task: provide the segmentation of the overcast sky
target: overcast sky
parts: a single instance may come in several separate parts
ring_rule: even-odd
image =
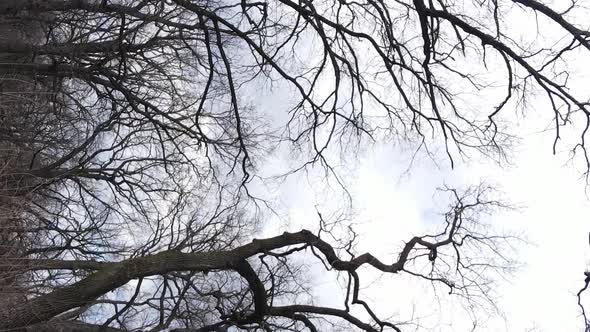
[[[353,197],[353,215],[348,218],[360,235],[357,248],[358,253],[369,251],[388,262],[396,259],[402,244],[414,235],[421,235],[442,225],[443,219],[435,213],[441,212],[445,202],[434,197],[435,189],[445,184],[458,188],[483,181],[496,185],[504,194],[501,198],[522,207],[517,211],[494,214],[489,222],[499,231],[508,230],[521,234],[527,242],[515,243],[516,251],[509,254],[521,264],[514,274],[496,285],[499,312],[478,313],[476,331],[582,331],[582,321],[575,294],[583,285],[584,273],[590,260],[587,219],[590,214],[590,203],[581,170],[569,163],[568,142],[562,142],[557,155],[552,154],[554,131],[539,132],[549,118],[550,113],[541,99],[530,107],[543,115],[531,120],[514,119],[521,142],[515,146],[511,165],[500,166],[481,157],[461,162],[452,170],[444,158],[437,163],[425,157],[418,158],[407,171],[413,150],[384,143],[366,149],[349,160],[347,166],[349,189]],[[430,285],[397,275],[389,276],[365,271],[362,277],[367,287],[362,294],[374,303],[382,317],[393,315],[394,320],[411,320],[422,328],[434,331],[469,331],[473,327],[472,319],[455,298],[442,291],[435,298]],[[301,174],[292,177],[277,187],[274,194],[284,205],[284,219],[271,221],[264,233],[269,236],[285,231],[285,227],[293,231],[304,227],[315,229],[318,219],[316,208],[329,214],[345,205],[343,196],[335,195],[316,179]],[[320,273],[322,267],[317,264],[311,281],[316,287],[319,303],[342,306],[342,288],[335,283],[335,273]],[[271,105],[284,98],[284,92],[276,91],[262,99]],[[288,156],[281,159],[270,159],[266,169],[280,169],[279,164],[289,164]]]
[[[497,185],[505,194],[501,198],[523,207],[517,211],[498,213],[489,220],[497,230],[512,230],[523,235],[528,243],[515,243],[516,251],[509,254],[521,264],[512,276],[497,284],[498,306],[501,312],[477,316],[477,331],[582,331],[582,321],[575,294],[583,284],[583,275],[590,257],[589,252],[587,218],[590,213],[590,202],[585,194],[586,188],[580,172],[570,165],[565,165],[567,155],[553,156],[551,152],[553,133],[538,134],[532,131],[523,132],[522,145],[517,148],[513,165],[502,167],[479,160],[462,163],[453,170],[443,163],[438,167],[425,158],[414,164],[410,172],[406,172],[411,151],[405,151],[386,145],[380,145],[359,155],[357,168],[353,173],[355,180],[351,190],[357,214],[351,218],[360,237],[357,248],[358,253],[369,251],[388,262],[396,259],[402,244],[413,235],[418,235],[442,225],[443,220],[436,213],[441,212],[441,201],[434,196],[435,189],[445,184],[457,187],[477,183],[482,180]],[[401,320],[411,319],[423,328],[435,331],[469,331],[472,326],[472,321],[459,303],[442,289],[436,303],[429,284],[400,276],[366,273],[362,275],[367,287],[362,294],[374,303],[383,317],[391,315]],[[326,197],[315,181],[302,181],[300,176],[287,182],[279,191],[280,198],[287,207],[290,230],[295,230],[303,227],[314,228],[317,224],[316,205],[330,211],[330,201],[337,205],[343,203],[338,196]],[[319,302],[342,307],[342,292],[334,280],[335,273],[314,273],[312,282],[316,287]],[[269,223],[267,235],[284,231],[284,223],[276,221]]]
[[[435,189],[445,184],[458,188],[484,181],[495,185],[505,194],[500,198],[522,207],[517,211],[498,213],[492,216],[489,223],[499,232],[508,230],[522,235],[526,242],[515,243],[515,251],[509,253],[520,265],[506,280],[498,280],[496,291],[499,312],[478,313],[476,331],[582,331],[583,323],[575,294],[583,286],[584,274],[590,263],[589,231],[590,201],[582,167],[576,167],[576,160],[568,163],[572,139],[566,132],[554,156],[551,148],[556,134],[552,129],[543,132],[551,122],[552,113],[546,99],[534,97],[524,118],[509,108],[505,110],[511,122],[511,130],[520,140],[514,147],[510,165],[498,165],[482,157],[456,163],[453,170],[446,159],[442,158],[436,163],[421,155],[409,168],[413,149],[385,142],[364,149],[346,162],[347,179],[353,199],[353,213],[347,220],[360,235],[356,252],[368,251],[388,262],[395,260],[403,244],[414,235],[421,235],[442,225],[443,221],[438,214],[446,203],[434,196]],[[393,316],[395,320],[411,320],[421,328],[434,331],[470,331],[474,321],[455,299],[443,290],[435,297],[429,284],[398,275],[390,276],[365,271],[362,276],[367,288],[362,292],[377,308],[382,317]],[[300,174],[275,187],[273,193],[284,206],[282,219],[269,222],[264,234],[271,236],[283,231],[317,227],[317,209],[328,214],[343,207],[345,198],[325,189],[325,184],[315,178]],[[333,273],[320,273],[321,265],[317,264],[311,282],[316,286],[318,303],[342,306],[342,288],[336,284]],[[265,94],[259,89],[251,101],[272,116],[277,116],[276,107],[286,105],[289,93],[276,86]],[[572,61],[568,69],[578,74],[573,89],[584,92],[589,83],[583,61]],[[290,161],[289,153],[283,154],[280,158],[270,159],[262,173],[272,174],[274,170],[284,168]],[[515,30],[531,34],[536,27],[520,17],[511,17]],[[537,38],[551,40],[550,35],[561,32],[549,29]],[[498,68],[497,75],[505,75],[505,68]],[[585,301],[590,304],[590,292]]]

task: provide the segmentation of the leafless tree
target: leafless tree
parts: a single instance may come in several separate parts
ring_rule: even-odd
[[[386,263],[370,254],[354,255],[351,250],[354,238],[339,248],[323,240],[320,233],[314,234],[306,230],[264,239],[257,239],[225,250],[166,250],[117,261],[62,259],[20,259],[14,264],[27,266],[30,270],[59,274],[71,282],[48,292],[43,292],[23,303],[2,312],[2,328],[58,329],[73,330],[81,329],[98,330],[114,322],[118,325],[114,330],[138,329],[188,331],[214,331],[235,327],[248,330],[302,329],[317,330],[326,323],[316,321],[319,317],[328,316],[340,319],[362,330],[371,331],[386,329],[401,330],[395,323],[380,319],[360,295],[361,282],[358,271],[366,265],[385,273],[405,273],[448,288],[450,292],[476,302],[480,296],[484,301],[488,295],[484,276],[491,270],[500,271],[510,265],[510,259],[502,255],[506,238],[487,233],[488,226],[481,223],[483,214],[491,213],[503,204],[487,198],[490,188],[478,187],[464,192],[448,189],[456,201],[444,215],[445,227],[439,233],[411,238],[393,263]],[[349,282],[343,309],[307,304],[290,304],[302,290],[293,279],[298,275],[290,266],[291,256],[299,252],[311,254],[324,263],[327,269],[343,273]],[[115,306],[114,314],[107,315],[104,311],[95,311],[94,315],[105,317],[99,326],[73,319],[107,305]],[[369,314],[368,323],[356,317],[349,310],[353,306],[360,306]],[[122,299],[109,293],[121,287],[133,287],[130,297]],[[415,268],[427,262],[431,262],[431,269],[427,273]]]
[[[551,106],[557,143],[565,126],[580,131],[572,152],[580,152],[590,169],[585,144],[589,115],[588,95],[570,90],[570,55],[589,52],[588,31],[573,20],[586,9],[576,2],[561,12],[535,0],[451,1],[314,1],[64,0],[3,0],[0,5],[3,28],[19,38],[0,39],[2,170],[0,174],[3,212],[0,291],[12,296],[0,311],[0,330],[133,330],[222,331],[230,329],[255,330],[318,330],[341,321],[362,330],[401,330],[397,322],[380,318],[361,295],[359,269],[369,266],[385,273],[404,273],[444,287],[472,304],[488,300],[490,274],[509,268],[512,260],[502,249],[509,236],[489,233],[484,216],[505,205],[489,197],[490,188],[479,185],[463,192],[446,188],[454,202],[443,216],[443,231],[409,239],[393,263],[354,251],[355,235],[343,241],[328,241],[324,228],[253,240],[255,231],[264,221],[258,209],[260,201],[248,188],[268,150],[278,147],[304,152],[301,164],[289,171],[296,172],[318,164],[338,180],[341,176],[332,168],[334,155],[350,146],[378,141],[404,142],[426,151],[441,141],[450,161],[478,152],[502,162],[514,137],[506,123],[509,110],[525,106],[530,96],[542,92]],[[346,300],[341,309],[313,305],[299,279],[304,272],[293,256],[310,255],[347,280]],[[279,107],[286,121],[279,127],[247,100],[262,83],[288,86],[297,96]],[[509,28],[512,14],[538,18],[539,28],[560,31],[556,39],[523,45],[519,33]],[[482,78],[488,67],[504,69],[503,95],[493,104],[476,105],[462,94],[498,96],[495,82]],[[352,306],[362,307],[366,316],[354,316]],[[420,269],[427,261],[429,270]]]

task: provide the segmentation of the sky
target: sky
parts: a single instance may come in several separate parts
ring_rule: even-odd
[[[517,211],[500,212],[490,217],[490,224],[499,231],[509,230],[521,235],[524,241],[515,243],[515,251],[507,253],[519,263],[517,269],[504,280],[500,279],[495,287],[498,312],[478,313],[476,331],[582,331],[582,321],[575,294],[583,285],[584,275],[590,261],[587,217],[590,213],[590,201],[586,195],[587,189],[579,171],[567,163],[564,155],[553,156],[550,149],[554,134],[529,132],[523,135],[523,140],[512,166],[501,167],[478,159],[452,169],[423,160],[407,172],[409,152],[384,144],[367,150],[359,156],[357,168],[353,171],[355,180],[351,193],[354,197],[356,215],[350,217],[359,236],[357,253],[370,252],[387,262],[396,259],[401,247],[411,236],[423,234],[443,222],[436,213],[441,211],[441,202],[433,194],[436,188],[445,185],[460,187],[484,180],[497,186],[503,193],[501,198],[519,206]],[[367,287],[363,293],[384,317],[392,315],[402,321],[409,320],[419,324],[420,330],[441,331],[471,331],[473,326],[469,315],[455,299],[442,291],[436,300],[428,283],[414,281],[399,275],[387,276],[375,271],[363,271],[362,277]],[[303,227],[317,229],[317,204],[329,209],[330,204],[315,182],[289,180],[280,190],[279,197],[287,207],[288,227],[291,232]],[[342,285],[338,285],[333,272],[323,272],[320,265],[316,264],[311,282],[314,286],[319,303],[342,307]],[[285,231],[285,224],[276,220],[277,224],[269,223],[267,235]],[[417,326],[411,325],[410,332]]]
[[[444,158],[435,162],[422,156],[410,165],[413,149],[384,142],[362,149],[346,166],[350,192],[353,198],[353,212],[345,217],[347,223],[352,223],[359,237],[357,253],[370,252],[388,262],[396,259],[401,247],[411,236],[423,234],[441,225],[439,214],[445,202],[432,195],[437,188],[446,185],[459,188],[484,181],[497,187],[502,193],[500,198],[518,206],[518,210],[495,213],[489,220],[491,227],[499,231],[507,230],[520,235],[523,240],[514,244],[514,251],[507,253],[518,262],[516,269],[504,279],[498,279],[495,288],[497,311],[478,311],[476,318],[472,318],[459,301],[443,291],[435,294],[429,284],[398,275],[390,276],[364,270],[360,276],[366,281],[363,296],[371,302],[382,317],[393,316],[394,320],[414,322],[407,330],[450,331],[518,331],[536,332],[583,331],[583,323],[575,294],[583,285],[584,273],[590,266],[589,224],[587,219],[590,214],[590,190],[583,177],[583,170],[575,162],[569,162],[570,137],[564,136],[554,156],[552,149],[555,131],[545,129],[551,120],[551,111],[544,98],[534,98],[525,116],[514,113],[511,119],[514,132],[518,133],[519,142],[514,146],[510,164],[499,165],[485,158],[476,157],[457,163],[453,170]],[[284,207],[283,217],[268,223],[264,235],[271,236],[286,230],[294,231],[304,228],[317,229],[318,208],[332,217],[344,205],[345,197],[336,195],[312,176],[298,175],[288,179],[275,189],[274,194]],[[323,271],[320,263],[312,266],[312,282],[318,303],[342,307],[343,286],[334,273]],[[271,109],[286,98],[287,92],[276,89],[259,99],[258,106]],[[269,161],[265,171],[282,168],[289,163],[289,157],[283,156]],[[588,76],[579,75],[580,79],[573,88],[582,90]],[[571,70],[583,74],[582,64],[575,64]],[[527,30],[526,25],[513,28]],[[590,293],[585,302],[590,306]]]

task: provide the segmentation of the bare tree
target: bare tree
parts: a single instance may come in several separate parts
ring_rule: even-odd
[[[318,329],[317,317],[330,316],[341,319],[362,330],[375,331],[387,328],[400,330],[395,323],[379,319],[368,304],[359,296],[361,284],[357,271],[366,265],[385,273],[406,273],[446,287],[450,290],[473,301],[488,294],[482,274],[487,270],[500,270],[510,265],[510,261],[501,255],[504,238],[486,233],[487,226],[481,223],[483,213],[489,213],[502,206],[500,202],[487,199],[489,188],[479,187],[463,192],[449,190],[456,200],[445,215],[445,227],[440,233],[411,238],[406,244],[396,260],[388,264],[368,253],[356,256],[350,251],[354,238],[340,249],[321,239],[321,235],[305,230],[294,233],[285,233],[274,238],[257,239],[230,249],[183,252],[178,250],[168,250],[118,261],[51,259],[24,259],[22,263],[31,270],[69,274],[68,279],[77,281],[42,294],[2,312],[2,328],[60,328],[75,330],[83,323],[88,330],[98,330],[117,320],[120,329],[129,329],[211,331],[236,327],[243,329],[298,329],[304,327],[313,331]],[[327,269],[343,272],[348,280],[347,298],[343,308],[334,308],[308,304],[279,305],[291,302],[300,289],[289,279],[298,277],[290,268],[289,256],[302,251],[312,254],[326,265]],[[108,304],[115,306],[115,313],[100,326],[65,319],[79,317],[85,312]],[[129,284],[131,280],[139,280],[130,298],[122,300],[107,293]],[[370,316],[368,323],[350,313],[350,306],[361,306]],[[432,268],[427,274],[413,269],[422,261],[430,261]],[[136,316],[150,312],[144,319],[137,321]],[[341,258],[341,254],[348,255],[348,259]],[[471,253],[461,257],[460,252]],[[497,261],[489,260],[495,256]]]
[[[514,135],[505,122],[508,110],[526,106],[526,100],[539,91],[550,102],[557,143],[565,126],[581,132],[571,151],[580,153],[590,169],[585,144],[589,115],[588,96],[569,90],[569,54],[590,51],[587,31],[572,19],[586,8],[574,2],[562,12],[534,0],[461,2],[449,1],[311,1],[65,0],[5,0],[0,5],[3,28],[29,37],[0,40],[2,171],[2,239],[0,291],[18,298],[0,309],[0,330],[132,330],[223,331],[232,328],[247,330],[318,330],[341,321],[362,330],[401,330],[397,322],[380,318],[360,294],[359,268],[369,266],[385,273],[404,273],[445,288],[473,303],[488,301],[490,275],[511,267],[512,259],[502,250],[508,235],[489,233],[484,216],[506,205],[488,196],[492,189],[479,185],[463,192],[447,188],[454,202],[443,217],[444,229],[438,233],[410,238],[396,258],[382,259],[354,252],[355,234],[342,241],[327,241],[325,229],[288,233],[267,239],[253,239],[254,232],[264,222],[259,200],[249,188],[268,149],[279,147],[304,152],[300,165],[288,171],[296,172],[318,164],[344,185],[333,165],[335,155],[351,146],[378,141],[405,142],[427,152],[440,141],[453,165],[457,157],[480,153],[502,162]],[[300,281],[301,267],[292,256],[309,254],[347,279],[346,299],[341,309],[314,305]],[[297,97],[281,106],[286,121],[278,125],[247,101],[248,94],[268,82],[290,87]],[[539,27],[560,29],[559,39],[522,46],[519,33],[511,31],[509,17],[513,13],[540,18]],[[497,94],[498,90],[482,76],[488,66],[505,70],[502,96],[494,104],[478,105],[460,95],[468,91],[477,97]],[[351,306],[361,306],[366,316],[354,316]],[[429,271],[413,268],[430,261]]]

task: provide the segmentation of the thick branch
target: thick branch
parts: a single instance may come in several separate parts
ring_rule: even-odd
[[[384,272],[396,273],[402,270],[410,252],[417,243],[429,247],[441,244],[431,244],[419,238],[414,238],[406,244],[399,258],[395,263],[388,265],[367,253],[349,261],[344,261],[338,258],[332,246],[307,230],[294,233],[285,233],[279,236],[260,240],[255,240],[250,243],[229,251],[197,253],[183,253],[176,251],[168,251],[150,256],[131,259],[116,263],[101,264],[97,262],[63,261],[41,261],[45,264],[52,265],[56,268],[73,268],[77,266],[84,268],[100,268],[97,272],[74,284],[38,297],[7,312],[0,313],[0,328],[18,328],[48,320],[53,317],[68,310],[87,304],[100,296],[121,286],[134,279],[176,271],[191,271],[202,272],[212,270],[234,270],[241,274],[250,284],[254,292],[263,290],[261,285],[257,288],[257,278],[252,270],[244,265],[246,259],[256,254],[296,244],[307,244],[315,247],[323,254],[334,269],[345,271],[353,271],[362,265],[368,264]],[[255,294],[256,318],[265,310],[264,298]]]

